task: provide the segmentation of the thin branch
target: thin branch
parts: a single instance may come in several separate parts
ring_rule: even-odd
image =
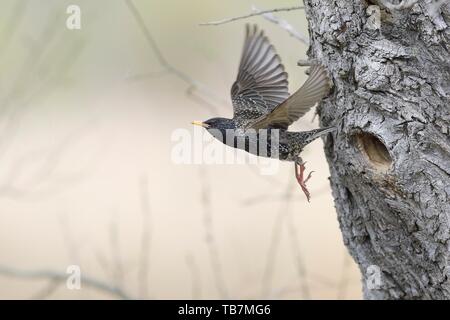
[[[291,36],[300,41],[306,45],[309,45],[309,41],[306,37],[296,30],[295,29],[290,23],[285,20],[275,16],[272,12],[268,12],[270,13],[263,13],[262,16],[267,20],[277,25],[281,28],[288,32]],[[254,6],[252,6],[252,11],[256,13],[260,13],[263,12],[263,11]]]
[[[34,279],[46,279],[51,281],[64,282],[68,279],[68,274],[55,271],[51,270],[24,270],[13,268],[6,266],[0,265],[0,275],[15,277],[19,278]],[[128,300],[133,298],[121,289],[115,286],[112,286],[107,283],[97,279],[84,275],[81,277],[82,285],[104,292],[122,299]]]
[[[212,100],[219,102],[223,105],[228,105],[228,102],[218,96],[201,83],[195,80],[187,74],[170,64],[161,51],[145,23],[143,18],[137,9],[132,0],[124,0],[127,6],[156,57],[159,63],[164,69],[159,75],[163,75],[167,73],[175,76],[187,84],[186,95],[197,103],[207,108],[213,114],[218,114],[218,108],[207,101],[202,97],[195,95],[195,91],[199,92],[204,96]],[[221,266],[218,252],[212,230],[211,207],[209,195],[209,190],[207,186],[207,177],[201,174],[203,180],[202,189],[202,204],[204,211],[204,221],[207,243],[212,267],[215,278],[217,288],[222,298],[226,298],[228,294],[222,274],[222,266]],[[137,78],[144,78],[140,74]],[[152,72],[151,76],[156,75]]]
[[[221,98],[210,90],[203,84],[197,81],[190,76],[186,73],[173,66],[165,57],[160,49],[157,44],[149,30],[142,16],[137,9],[132,0],[125,0],[126,5],[132,14],[141,31],[149,45],[151,49],[154,53],[159,63],[164,69],[168,73],[172,74],[184,82],[189,85],[190,88],[194,88],[199,91],[204,95],[218,101],[222,104],[228,104],[228,102]],[[216,114],[218,113],[218,109],[211,105],[209,107],[212,112]]]
[[[199,24],[202,26],[216,25],[220,25],[239,20],[250,18],[250,17],[262,15],[270,13],[283,12],[291,11],[296,10],[301,10],[305,8],[304,6],[292,6],[294,7],[278,8],[268,10],[264,10],[256,12],[253,12],[249,14],[231,18],[215,21],[203,23]]]

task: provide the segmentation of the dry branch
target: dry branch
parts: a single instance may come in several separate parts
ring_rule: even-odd
[[[66,282],[67,280],[68,274],[59,272],[52,270],[48,270],[44,269],[40,270],[24,270],[16,268],[0,265],[0,275],[20,278],[29,279],[39,279],[48,280],[54,282]],[[96,290],[104,292],[118,298],[128,300],[133,298],[121,289],[115,286],[113,286],[105,282],[89,276],[83,275],[81,279],[82,286],[86,286]]]
[[[268,10],[256,11],[249,14],[244,15],[226,19],[215,21],[203,23],[199,24],[202,26],[210,26],[214,25],[215,26],[220,25],[239,20],[245,19],[256,16],[267,14],[269,13],[284,12],[304,9],[304,7],[302,6],[292,6],[294,7],[280,8],[270,9]]]

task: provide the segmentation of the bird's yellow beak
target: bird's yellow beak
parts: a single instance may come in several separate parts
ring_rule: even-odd
[[[192,124],[195,125],[200,126],[205,128],[209,128],[209,125],[200,121],[193,121]]]

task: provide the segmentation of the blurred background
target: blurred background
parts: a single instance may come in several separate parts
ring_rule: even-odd
[[[0,19],[0,299],[94,299],[139,298],[162,299],[220,298],[251,299],[361,299],[360,274],[342,242],[328,180],[329,174],[320,139],[314,142],[302,153],[308,169],[316,171],[308,184],[313,198],[308,204],[295,180],[292,163],[282,163],[277,175],[263,176],[256,165],[181,165],[172,161],[173,131],[180,128],[193,132],[190,121],[232,115],[229,92],[236,75],[244,37],[245,22],[256,23],[263,28],[280,55],[289,74],[291,93],[305,81],[305,68],[296,67],[298,59],[306,59],[307,46],[262,15],[218,26],[198,26],[203,22],[238,16],[252,12],[252,5],[259,10],[300,5],[300,1],[288,0],[197,0],[189,1],[107,0],[61,1],[1,0]],[[276,18],[288,22],[297,32],[307,36],[307,26],[303,10],[275,13]],[[81,7],[81,30],[66,29],[67,7],[72,4]],[[79,266],[82,274],[81,290],[72,290],[66,286],[67,268],[72,265]],[[312,111],[294,125],[300,131],[318,126]]]

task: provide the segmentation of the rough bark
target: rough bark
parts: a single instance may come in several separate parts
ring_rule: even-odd
[[[355,0],[304,0],[309,23],[311,46],[308,54],[327,67],[334,84],[333,91],[318,109],[323,126],[336,125],[339,131],[326,139],[325,150],[330,169],[333,194],[344,242],[362,272],[364,298],[370,299],[450,299],[450,246],[450,200],[450,111],[450,14],[445,6],[434,15],[428,0],[421,0],[412,7],[401,10],[389,10],[367,1]],[[375,288],[367,285],[367,269],[376,265],[381,272],[381,283]]]

